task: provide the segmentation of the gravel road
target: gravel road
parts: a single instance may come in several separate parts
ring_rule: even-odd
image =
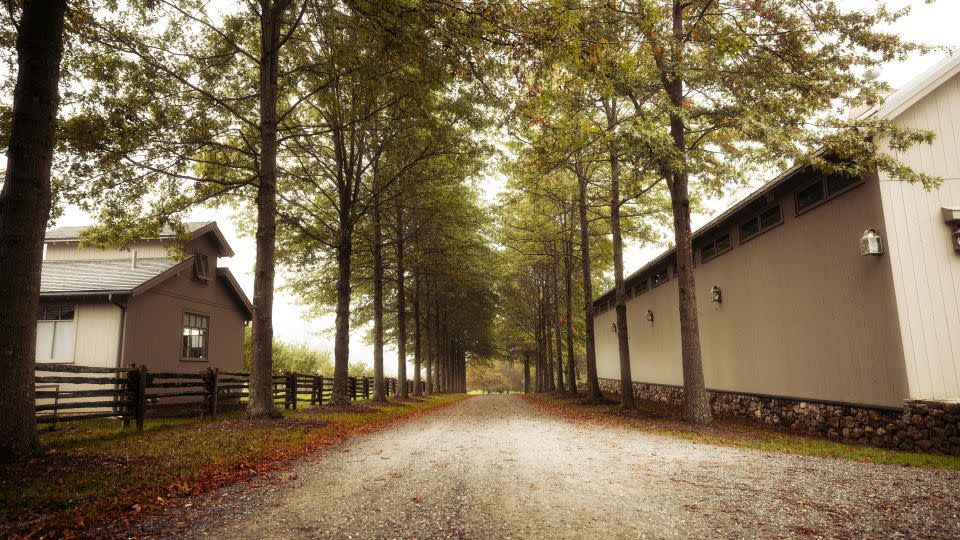
[[[625,428],[575,423],[544,415],[515,396],[472,397],[435,414],[356,439],[302,461],[284,473],[266,476],[191,500],[174,515],[142,524],[142,532],[170,537],[269,538],[675,538],[704,537],[743,538],[818,537],[837,538],[960,537],[960,473],[876,465],[727,448],[664,437]]]

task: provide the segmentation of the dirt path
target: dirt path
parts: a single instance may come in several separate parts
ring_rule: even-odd
[[[251,538],[548,538],[829,537],[919,537],[952,538],[960,535],[960,474],[801,457],[705,445],[626,429],[576,424],[542,415],[516,397],[475,397],[436,414],[367,436],[304,462],[285,473],[228,488],[192,501],[178,515],[144,524],[144,532],[181,537]]]

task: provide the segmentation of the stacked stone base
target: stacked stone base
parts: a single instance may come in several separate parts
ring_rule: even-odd
[[[710,391],[711,408],[715,414],[746,418],[767,424],[782,426],[794,431],[850,442],[885,448],[955,455],[960,456],[960,404],[928,401],[908,401],[899,409],[871,407],[716,391]],[[632,383],[635,398],[680,406],[683,400],[683,387],[643,383]],[[619,395],[621,383],[617,380],[600,379],[601,389],[605,392]]]

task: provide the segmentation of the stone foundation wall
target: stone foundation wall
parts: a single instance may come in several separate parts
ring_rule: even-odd
[[[960,455],[960,404],[928,401],[907,401],[902,409],[889,409],[724,392],[710,391],[711,410],[716,414],[746,418],[769,424],[785,426],[791,430],[851,442],[886,448],[954,455]],[[666,403],[678,406],[683,402],[683,387],[634,382],[633,389],[635,398]],[[600,378],[600,386],[604,392],[619,395],[620,381]]]

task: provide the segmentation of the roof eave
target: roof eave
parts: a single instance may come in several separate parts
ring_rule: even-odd
[[[233,257],[235,253],[227,241],[225,237],[215,221],[212,221],[192,232],[194,239],[209,233],[213,234],[217,242],[224,257]]]
[[[217,276],[225,280],[236,296],[246,311],[247,321],[251,321],[253,317],[253,305],[247,297],[245,293],[239,285],[232,273],[228,268],[221,267],[216,270]]]
[[[131,290],[131,296],[136,296],[141,294],[172,277],[176,274],[192,266],[194,257],[188,257],[188,258],[145,281]]]
[[[68,297],[73,298],[85,298],[108,297],[112,295],[123,296],[131,295],[131,290],[84,290],[82,291],[56,291],[40,292],[39,297],[42,298],[64,298]]]
[[[693,232],[692,241],[696,241],[709,233],[717,226],[733,216],[738,212],[761,199],[808,168],[808,164],[798,164],[789,168],[750,194],[734,204]],[[625,283],[639,275],[661,264],[676,252],[675,247],[664,252],[624,278]],[[613,293],[616,288],[610,288],[594,299],[594,303]],[[825,149],[821,149],[814,153],[814,156],[820,156],[825,153]]]

